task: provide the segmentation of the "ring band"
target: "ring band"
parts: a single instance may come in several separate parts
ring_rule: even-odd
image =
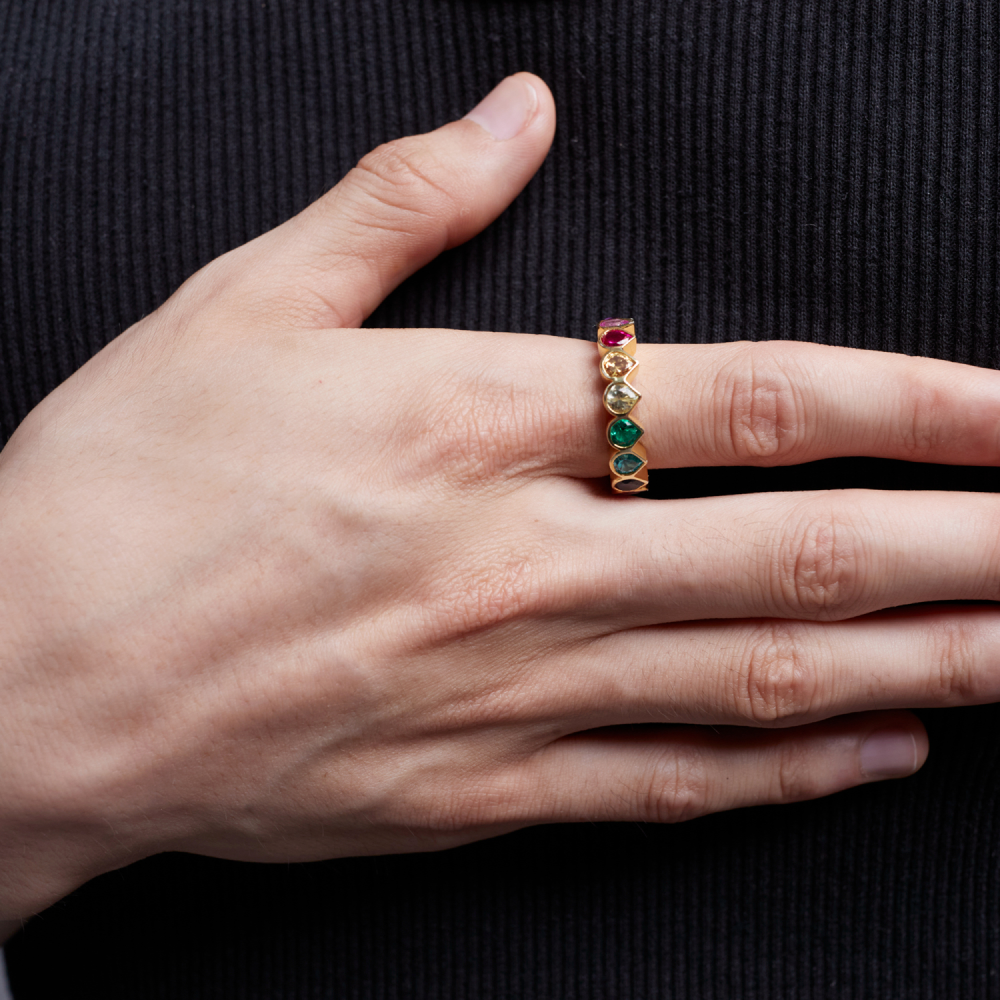
[[[639,441],[645,430],[631,413],[642,396],[627,380],[638,365],[635,356],[636,339],[634,319],[608,318],[599,322],[597,339],[600,374],[607,383],[603,393],[604,409],[611,415],[606,432],[607,441],[611,448],[609,467],[611,474],[611,487],[614,492],[632,494],[648,490],[647,452]]]

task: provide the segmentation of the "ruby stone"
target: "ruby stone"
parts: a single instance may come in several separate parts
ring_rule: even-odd
[[[625,330],[619,329],[611,329],[602,333],[600,340],[602,345],[606,347],[620,347],[628,343],[633,339],[633,335]]]

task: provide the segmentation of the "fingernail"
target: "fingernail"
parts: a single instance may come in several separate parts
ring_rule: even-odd
[[[509,140],[520,132],[537,106],[538,98],[534,87],[522,77],[508,77],[495,87],[465,118],[477,123],[498,140]]]
[[[907,776],[917,769],[917,748],[915,739],[910,733],[885,730],[872,733],[864,741],[861,747],[860,761],[862,773],[869,778],[886,778]]]

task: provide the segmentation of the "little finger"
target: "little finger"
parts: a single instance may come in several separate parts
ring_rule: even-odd
[[[690,726],[653,732],[608,730],[565,738],[554,743],[532,760],[527,772],[527,809],[534,807],[534,822],[601,821],[679,822],[711,813],[753,805],[788,803],[821,797],[867,782],[911,775],[924,763],[928,750],[927,733],[918,719],[907,712],[865,714],[839,718],[788,731],[768,732],[738,729],[720,732]]]

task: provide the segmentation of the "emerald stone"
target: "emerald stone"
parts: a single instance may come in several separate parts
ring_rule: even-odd
[[[640,480],[634,479],[625,479],[614,484],[616,490],[628,492],[633,492],[647,487],[646,483]]]
[[[646,462],[635,454],[630,452],[626,452],[616,456],[613,461],[613,468],[617,474],[622,475],[629,476],[641,469]]]
[[[615,447],[621,449],[629,448],[637,442],[643,433],[643,429],[634,421],[627,417],[621,417],[610,424],[607,431],[608,440]]]

